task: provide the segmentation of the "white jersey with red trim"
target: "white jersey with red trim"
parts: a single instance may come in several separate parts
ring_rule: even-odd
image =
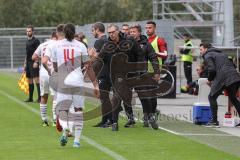
[[[44,54],[45,55],[47,47],[52,44],[56,42],[57,41],[51,40],[49,40],[39,45],[35,52],[36,55],[37,53],[38,57],[43,58]],[[48,76],[48,72],[47,71],[43,66],[41,63],[40,70],[40,77],[44,76]],[[53,69],[53,66],[51,60],[49,60],[47,64],[48,64],[48,68],[51,69]]]
[[[71,63],[73,66],[75,62],[76,61],[74,61],[76,57],[78,57],[82,56],[82,62],[84,62],[88,60],[87,48],[86,48],[84,44],[76,40],[68,41],[67,39],[63,39],[58,41],[53,45],[51,49],[52,55],[52,61],[57,63],[59,68],[62,64],[67,63]]]
[[[83,83],[83,75],[81,71],[81,69],[82,63],[83,63],[89,60],[89,56],[88,55],[86,46],[82,43],[76,40],[68,41],[67,39],[63,39],[56,42],[49,50],[51,50],[52,62],[56,62],[58,65],[58,71],[61,76],[66,75],[66,71],[69,75],[68,77],[73,81],[75,81],[73,85],[76,86],[77,86]],[[74,72],[71,74],[69,73]],[[70,75],[71,77],[71,78],[69,77]]]

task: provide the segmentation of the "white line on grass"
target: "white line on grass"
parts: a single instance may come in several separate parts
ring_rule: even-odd
[[[161,129],[168,132],[176,135],[189,136],[221,136],[219,137],[223,136],[224,138],[224,136],[231,137],[235,137],[233,135],[225,134],[208,134],[194,133],[181,133],[170,130],[159,126],[159,129]]]
[[[125,158],[119,154],[103,146],[104,145],[99,144],[93,140],[87,137],[82,135],[82,139],[94,147],[110,156],[115,159],[118,160],[126,160],[126,158]],[[0,89],[0,94],[1,94],[6,97],[19,104],[26,109],[38,115],[39,116],[40,114],[38,110],[33,108],[29,105],[21,101],[13,96],[12,96],[5,92],[1,90]]]
[[[32,112],[40,116],[40,112],[37,110],[33,108],[29,105],[24,102],[23,102],[12,96],[1,90],[0,89],[0,93],[4,96],[14,101],[19,104],[23,107]]]
[[[192,133],[182,133],[179,135],[190,136],[214,136],[227,137],[236,137],[236,136],[228,134],[206,134]]]
[[[91,145],[95,147],[101,151],[105,153],[118,160],[126,160],[125,158],[109,149],[100,144],[97,143],[93,140],[85,136],[82,136],[83,140],[84,140]]]
[[[177,135],[182,135],[182,134],[168,129],[164,128],[159,126],[158,128],[167,132]]]

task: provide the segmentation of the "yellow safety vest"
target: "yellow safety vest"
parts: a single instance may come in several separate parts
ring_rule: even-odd
[[[158,36],[155,37],[155,38],[151,43],[152,46],[155,52],[155,53],[159,53],[158,42]],[[153,67],[150,61],[148,61],[148,71],[149,73],[153,73],[154,72]],[[162,63],[162,60],[159,56],[158,59],[160,66],[159,66],[161,70]]]
[[[192,62],[193,60],[192,53],[193,55],[192,50],[191,48],[189,52],[190,53],[184,54],[182,54],[181,57],[181,61],[183,61]],[[188,48],[186,47],[192,47],[193,45],[191,41],[189,40],[187,40],[189,41],[184,43],[184,47]]]

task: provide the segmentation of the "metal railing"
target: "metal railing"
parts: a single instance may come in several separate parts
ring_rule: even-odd
[[[0,68],[12,68],[10,69],[16,68],[23,65],[24,60],[26,56],[26,40],[27,40],[26,36],[0,36],[0,44],[1,42],[0,51],[1,58],[0,61]],[[49,38],[49,35],[36,35],[36,36],[42,43],[45,39]]]
[[[25,32],[26,28],[0,28],[0,57],[1,55],[0,63],[0,67],[1,69],[6,68],[4,69],[9,68],[13,69],[23,65],[24,59],[26,56],[25,50],[27,37],[26,38]],[[156,31],[157,35],[163,37],[167,41],[168,47],[168,53],[173,53],[174,40],[173,25],[171,20],[156,20],[157,27]],[[87,24],[83,26],[76,26],[76,33],[83,32],[88,40],[88,47],[92,47],[96,39],[93,36],[91,32],[92,26],[94,24]],[[50,37],[51,33],[54,29],[56,27],[35,27],[35,32],[36,38],[38,38],[42,43],[46,38]],[[114,24],[116,24],[120,27],[121,27],[123,23],[128,23],[129,25],[138,23],[142,26],[143,30],[142,34],[146,33],[144,27],[147,21],[136,21],[134,22],[118,22]],[[105,26],[109,25],[105,22]]]

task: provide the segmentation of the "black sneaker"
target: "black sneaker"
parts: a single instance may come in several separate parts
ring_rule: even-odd
[[[240,127],[240,123],[236,125],[236,127]]]
[[[49,123],[47,121],[43,121],[42,124],[43,127],[45,127],[49,126]]]
[[[156,109],[155,116],[155,120],[157,121],[159,117],[160,113],[160,110]]]
[[[111,122],[107,122],[105,123],[100,127],[103,128],[108,128],[112,126],[112,123]]]
[[[148,116],[148,114],[146,113],[144,113],[143,122],[143,127],[149,127]]]
[[[113,123],[112,126],[112,131],[118,131],[119,130],[118,125],[118,123]]]
[[[212,121],[212,120],[206,124],[205,127],[210,128],[220,128],[219,123],[218,121]]]
[[[100,122],[93,126],[94,127],[102,127],[104,124],[104,122],[100,121],[102,122]]]
[[[149,127],[149,125],[148,120],[144,120],[143,123],[143,127]]]
[[[133,126],[137,123],[132,119],[127,120],[129,121],[123,126],[126,128],[128,128]]]
[[[149,122],[151,126],[154,130],[158,130],[158,125],[154,117],[155,116],[150,116],[149,118]]]
[[[23,102],[33,102],[33,100],[32,99],[28,99]]]

